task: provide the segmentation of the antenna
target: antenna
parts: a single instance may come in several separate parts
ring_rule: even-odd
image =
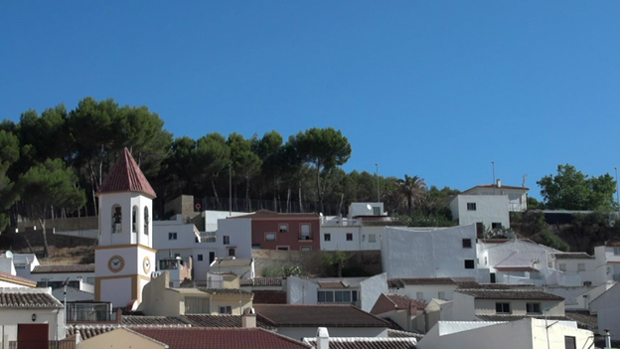
[[[527,178],[527,174],[524,174],[523,176],[522,187],[525,188]]]

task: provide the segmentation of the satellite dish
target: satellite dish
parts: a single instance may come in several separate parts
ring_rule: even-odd
[[[368,205],[366,206],[368,210],[372,210],[372,206],[370,204],[366,204]]]
[[[323,213],[321,211],[319,214],[320,217],[323,217]]]
[[[11,251],[6,251],[5,253],[5,257],[9,259],[12,259],[14,255]]]

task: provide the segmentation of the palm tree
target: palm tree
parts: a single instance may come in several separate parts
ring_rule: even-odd
[[[404,180],[400,179],[398,181],[398,191],[402,197],[403,203],[405,203],[410,217],[413,213],[413,210],[416,204],[420,203],[424,196],[427,190],[427,186],[424,179],[423,179],[418,176],[409,177],[405,173]]]

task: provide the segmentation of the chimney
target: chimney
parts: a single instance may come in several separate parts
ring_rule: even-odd
[[[605,334],[604,333],[605,341],[605,348],[611,348],[611,338],[610,331],[607,329],[604,330]]]
[[[316,349],[329,349],[329,335],[328,331],[326,327],[319,327],[317,333],[316,343],[317,343]]]
[[[122,312],[121,308],[118,308],[116,312],[116,322],[119,324],[123,323],[122,322]]]
[[[499,188],[501,188],[501,179],[497,179],[496,187],[497,186]]]
[[[255,328],[256,326],[256,314],[254,308],[250,307],[245,309],[244,309],[242,317],[242,328]]]

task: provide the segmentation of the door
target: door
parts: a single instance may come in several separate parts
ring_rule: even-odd
[[[18,324],[18,334],[17,338],[18,342],[18,349],[48,349],[49,331],[49,324]]]

